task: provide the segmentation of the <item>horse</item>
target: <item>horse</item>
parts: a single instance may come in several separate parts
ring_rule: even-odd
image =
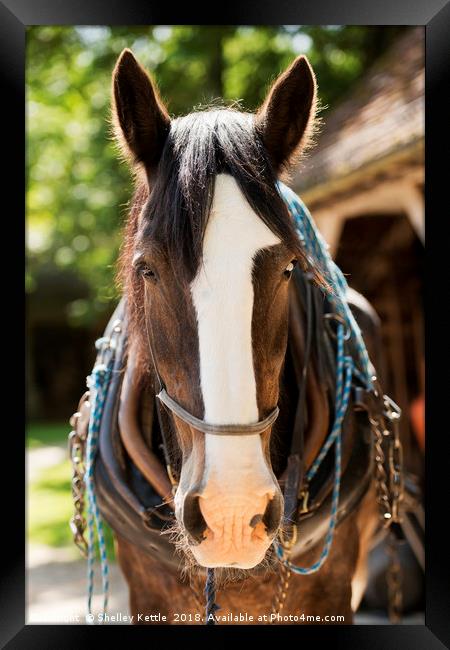
[[[213,571],[220,609],[215,615],[222,623],[286,623],[351,624],[366,587],[368,550],[379,523],[367,419],[352,402],[343,424],[341,501],[337,525],[328,557],[320,570],[304,576],[288,570],[273,551],[273,540],[284,540],[292,564],[308,565],[316,561],[327,532],[333,465],[331,456],[320,472],[315,496],[299,488],[328,436],[334,413],[334,386],[323,332],[326,278],[308,256],[276,184],[292,170],[313,141],[317,123],[317,82],[306,56],[300,56],[273,82],[261,107],[253,114],[232,106],[211,106],[171,119],[153,80],[127,48],[118,59],[112,75],[112,119],[115,138],[136,179],[120,260],[119,277],[124,299],[110,331],[120,331],[126,322],[125,361],[119,368],[115,397],[107,409],[96,480],[101,511],[114,529],[117,557],[129,588],[131,614],[135,624],[196,624],[204,621],[201,590],[206,575]],[[349,289],[347,300],[360,327],[374,368],[381,365],[379,321],[368,301]],[[301,446],[290,456],[295,430],[302,428]],[[130,506],[137,493],[146,508]]]

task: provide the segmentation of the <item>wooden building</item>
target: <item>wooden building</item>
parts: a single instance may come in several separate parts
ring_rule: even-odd
[[[386,388],[403,409],[402,435],[409,452],[410,464],[417,467],[419,461],[412,428],[411,406],[418,396],[423,396],[424,342],[423,326],[424,228],[424,29],[413,27],[378,60],[341,104],[323,114],[323,127],[316,144],[299,168],[292,185],[305,202],[329,244],[335,260],[346,275],[350,286],[363,293],[373,305],[381,318],[386,357]]]

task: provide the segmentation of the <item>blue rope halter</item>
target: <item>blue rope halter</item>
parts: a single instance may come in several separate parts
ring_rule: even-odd
[[[299,567],[292,564],[285,555],[282,545],[275,541],[273,545],[278,558],[295,574],[307,575],[318,571],[327,559],[332,545],[337,518],[341,473],[341,439],[342,423],[347,410],[353,374],[357,376],[367,389],[372,388],[372,377],[370,360],[359,328],[348,305],[346,297],[348,286],[344,276],[332,259],[328,251],[328,246],[318,230],[306,206],[292,190],[278,181],[278,189],[294,220],[297,232],[311,264],[320,268],[332,290],[326,295],[345,325],[338,321],[336,335],[337,340],[336,363],[336,398],[335,421],[325,443],[306,476],[307,482],[313,478],[331,446],[335,444],[335,473],[331,505],[330,522],[323,549],[318,560],[309,567]],[[113,360],[106,366],[100,361],[94,368],[88,382],[91,392],[91,409],[87,442],[87,460],[85,480],[88,499],[88,621],[93,622],[92,603],[94,580],[95,540],[95,527],[97,531],[102,577],[103,605],[102,621],[107,610],[109,583],[109,574],[103,526],[94,489],[94,466],[98,443],[99,428],[112,370]],[[206,612],[206,625],[214,625],[214,614],[218,607],[215,603],[215,583],[213,570],[208,570],[205,593],[207,597]],[[357,361],[345,354],[346,329],[353,339],[357,354]],[[103,337],[96,342],[96,347],[101,350],[110,345],[110,339]]]

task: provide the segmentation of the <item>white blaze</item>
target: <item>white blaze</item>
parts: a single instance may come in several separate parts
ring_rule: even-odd
[[[258,413],[251,333],[254,296],[252,277],[253,261],[257,252],[264,248],[278,244],[280,240],[264,223],[252,209],[234,179],[230,175],[221,174],[216,177],[215,190],[210,214],[205,233],[203,249],[203,261],[191,286],[192,299],[197,312],[200,365],[200,379],[205,411],[204,420],[213,424],[246,424],[258,421]],[[234,465],[233,475],[240,470],[263,469],[264,463],[260,436],[222,436],[206,435],[206,466],[231,470],[231,451]],[[269,476],[266,468],[264,484]]]

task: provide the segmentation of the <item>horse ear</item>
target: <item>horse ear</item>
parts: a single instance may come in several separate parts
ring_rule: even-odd
[[[167,111],[158,94],[157,90],[149,76],[135,58],[132,52],[128,49],[124,49],[118,59],[113,74],[113,108],[113,120],[116,136],[122,148],[126,154],[131,154],[134,163],[143,163],[147,169],[152,169],[158,164],[170,126],[170,119]]]
[[[276,173],[291,162],[293,157],[305,149],[313,129],[316,106],[316,82],[314,73],[306,57],[299,55],[286,71],[279,76],[272,86],[263,104],[257,112],[255,118],[255,125],[262,137],[264,144]]]

